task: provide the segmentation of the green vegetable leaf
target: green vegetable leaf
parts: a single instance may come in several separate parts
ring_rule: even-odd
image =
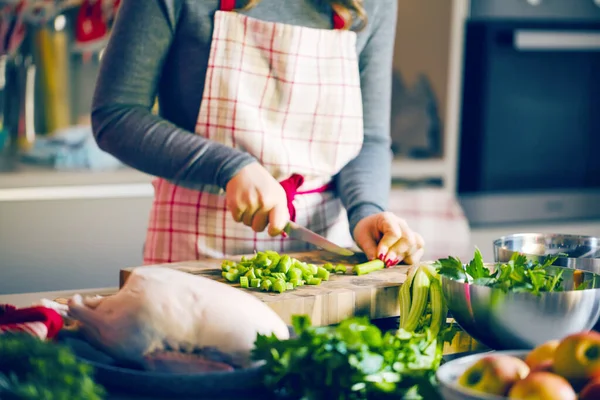
[[[78,400],[97,400],[102,399],[105,393],[104,389],[92,380],[92,367],[79,361],[68,347],[52,342],[46,342],[26,333],[2,333],[0,337],[0,399],[28,399],[63,400],[69,399]]]
[[[473,279],[486,278],[490,277],[490,273],[489,269],[484,266],[483,257],[479,249],[476,248],[474,257],[466,267],[466,271]]]
[[[300,329],[296,337],[281,341],[274,336],[258,335],[252,355],[253,359],[266,361],[264,383],[275,392],[292,398],[309,400],[326,399],[338,400],[393,399],[407,398],[406,394],[416,394],[415,399],[430,398],[421,393],[421,387],[428,394],[435,371],[441,360],[441,347],[425,333],[411,333],[403,331],[383,333],[363,317],[354,317],[344,320],[338,326],[312,327],[308,316],[293,316],[293,320]]]
[[[439,259],[436,263],[436,268],[439,274],[460,281],[466,281],[467,277],[464,266],[460,260],[451,256],[447,258],[443,259]]]
[[[505,292],[513,292],[532,293],[538,295],[543,292],[563,291],[563,271],[551,266],[558,257],[554,256],[547,256],[542,264],[536,261],[529,260],[525,255],[515,252],[507,263],[496,263],[493,270],[485,266],[481,252],[477,248],[473,258],[464,268],[457,258],[450,257],[436,261],[438,273],[449,278],[475,284],[499,289]]]

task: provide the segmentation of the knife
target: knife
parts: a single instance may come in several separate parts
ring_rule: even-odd
[[[310,230],[290,221],[286,226],[284,230],[289,237],[303,241],[314,245],[332,253],[344,256],[351,256],[355,254],[351,250],[341,247],[321,236],[315,233]]]

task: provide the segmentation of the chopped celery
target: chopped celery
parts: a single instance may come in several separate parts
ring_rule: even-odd
[[[312,264],[308,264],[308,268],[310,272],[312,275],[316,275],[318,272],[318,267],[316,265]]]
[[[235,282],[238,280],[239,276],[239,275],[236,271],[235,273],[230,271],[226,272],[225,273],[225,279],[230,282]]]
[[[255,288],[259,288],[261,284],[261,280],[257,278],[250,280],[250,287]]]
[[[326,269],[322,267],[318,267],[317,273],[317,277],[322,279],[323,281],[327,281],[329,280],[330,272],[326,270]]]
[[[357,275],[362,275],[367,274],[383,269],[385,265],[383,261],[378,259],[374,259],[376,260],[369,261],[362,264],[355,265],[353,269],[353,272]]]
[[[302,277],[302,270],[298,268],[294,267],[289,270],[287,274],[287,278],[290,280],[301,279]]]
[[[278,264],[277,265],[277,271],[283,273],[287,273],[291,267],[292,265],[292,261],[290,256],[288,255],[282,255],[280,259]]]
[[[294,287],[293,283],[289,282],[286,282],[286,290],[293,290],[295,286]]]
[[[245,276],[250,279],[255,279],[256,277],[253,267],[246,272]]]
[[[279,293],[284,293],[282,292],[286,291],[286,282],[283,280],[277,280],[273,283],[272,288],[272,290]]]
[[[329,263],[326,263],[321,267],[327,270],[329,272],[333,272],[335,268],[334,268],[333,264]]]
[[[271,289],[272,283],[270,280],[263,280],[261,283],[260,289],[264,291],[268,291]]]
[[[309,285],[320,285],[322,280],[321,278],[312,278],[306,281],[308,282],[305,282]]]
[[[240,286],[243,288],[249,288],[249,282],[248,277],[243,276],[239,278]]]
[[[335,268],[335,273],[338,274],[345,274],[347,272],[347,268],[346,265],[340,264],[338,264]]]

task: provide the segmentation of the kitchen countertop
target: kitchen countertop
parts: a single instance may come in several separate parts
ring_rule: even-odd
[[[126,168],[110,171],[93,171],[89,170],[75,171],[62,171],[25,165],[21,165],[16,171],[0,173],[0,201],[54,200],[63,199],[117,197],[153,197],[153,189],[151,183],[153,177],[130,168]]]
[[[0,304],[10,304],[19,308],[31,306],[32,304],[37,302],[42,299],[48,299],[53,300],[57,298],[67,298],[73,296],[74,294],[78,294],[90,296],[99,295],[107,295],[115,293],[119,290],[118,287],[112,287],[110,288],[100,288],[63,291],[39,292],[15,294],[4,295],[0,294]]]

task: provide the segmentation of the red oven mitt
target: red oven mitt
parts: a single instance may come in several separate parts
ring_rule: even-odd
[[[43,340],[54,338],[63,327],[63,320],[61,315],[56,311],[50,308],[40,306],[18,309],[14,306],[0,304],[0,334],[4,332],[25,332],[38,337]]]

